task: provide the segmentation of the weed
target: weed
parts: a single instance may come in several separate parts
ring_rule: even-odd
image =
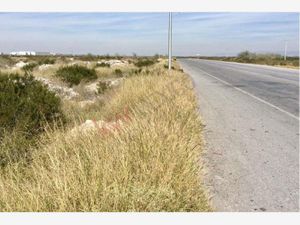
[[[122,71],[119,69],[115,69],[114,74],[118,77],[122,77],[123,75]]]
[[[22,68],[26,73],[31,72],[32,72],[34,68],[38,66],[38,64],[36,63],[30,63],[22,67]]]
[[[109,84],[105,81],[99,81],[97,85],[97,90],[98,94],[103,94],[108,88],[109,90]]]
[[[164,68],[167,69],[169,68],[169,66],[165,64],[164,63]],[[170,69],[175,70],[175,67],[173,66],[170,67],[172,68]]]
[[[103,62],[99,63],[98,64],[97,62],[96,67],[106,67],[110,68],[110,64]]]

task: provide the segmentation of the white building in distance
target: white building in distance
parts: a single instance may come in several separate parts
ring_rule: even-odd
[[[19,51],[17,52],[11,52],[10,55],[17,56],[25,56],[30,55],[28,56],[32,55],[36,55],[36,52],[30,51]]]
[[[20,51],[16,52],[11,52],[10,55],[15,56],[44,56],[55,55],[55,53],[46,52],[42,52],[26,51]]]

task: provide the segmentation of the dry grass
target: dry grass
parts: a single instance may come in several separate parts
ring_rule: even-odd
[[[174,70],[170,75],[166,70],[155,68],[149,76],[134,76],[126,79],[123,84],[104,105],[99,107],[98,103],[83,110],[67,104],[66,109],[69,114],[74,113],[74,123],[78,120],[77,116],[108,120],[123,112],[125,108],[129,109],[128,115],[131,119],[125,123],[121,130],[108,133],[99,132],[88,134],[81,134],[75,138],[65,130],[56,129],[48,131],[40,141],[39,148],[33,149],[32,162],[25,167],[22,162],[12,164],[0,170],[0,211],[207,211],[211,210],[204,192],[201,186],[201,170],[199,160],[202,147],[201,126],[196,107],[196,101],[191,82],[188,77],[181,73]]]

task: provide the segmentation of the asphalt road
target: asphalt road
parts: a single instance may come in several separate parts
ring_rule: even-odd
[[[200,114],[205,125],[204,133],[206,141],[206,150],[204,156],[205,167],[207,171],[204,179],[212,197],[213,208],[218,211],[299,211],[299,71],[290,69],[283,69],[274,67],[224,62],[193,59],[178,59],[181,66],[192,78],[198,95]]]

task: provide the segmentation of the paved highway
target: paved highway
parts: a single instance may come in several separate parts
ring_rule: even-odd
[[[192,78],[198,95],[200,114],[205,125],[204,133],[206,141],[206,151],[204,155],[204,161],[207,171],[205,178],[205,182],[212,196],[213,207],[218,211],[299,211],[299,70],[287,69],[265,66],[194,59],[178,59],[181,66]]]

